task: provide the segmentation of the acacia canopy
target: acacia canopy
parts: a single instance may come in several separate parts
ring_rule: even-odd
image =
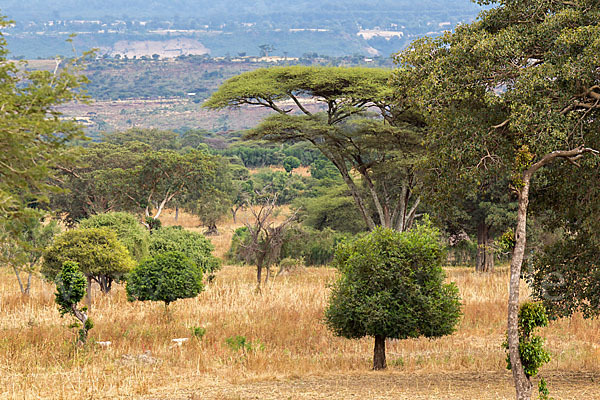
[[[403,231],[410,227],[416,215],[419,199],[414,193],[418,180],[415,166],[420,147],[418,137],[423,124],[419,115],[406,108],[402,102],[394,99],[388,83],[392,72],[388,70],[365,68],[301,67],[297,66],[262,69],[242,74],[225,82],[206,103],[207,108],[235,107],[245,105],[266,107],[276,112],[247,134],[248,139],[262,139],[275,142],[309,142],[334,164],[344,180],[367,226],[372,230],[377,224]],[[377,219],[372,218],[371,203]],[[352,171],[358,172],[358,179]]]

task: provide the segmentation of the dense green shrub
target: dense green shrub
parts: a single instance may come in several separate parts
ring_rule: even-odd
[[[291,173],[294,169],[299,167],[301,163],[299,159],[296,157],[292,156],[288,156],[286,157],[285,157],[282,164],[287,173]]]
[[[438,231],[427,223],[416,227],[410,231],[401,233],[387,229],[379,228],[364,237],[338,245],[333,264],[339,269],[341,276],[333,286],[328,307],[325,313],[326,324],[336,335],[348,338],[361,338],[368,335],[375,337],[374,359],[373,364],[374,369],[385,369],[385,338],[403,339],[423,336],[436,337],[451,334],[455,329],[461,315],[458,288],[453,284],[444,284],[445,275],[442,269],[443,253]]]
[[[141,224],[136,216],[132,214],[124,212],[112,212],[95,215],[80,222],[79,227],[84,228],[106,228],[116,233],[118,239],[128,250],[132,258],[138,262],[149,256],[149,231]]]
[[[327,265],[332,261],[338,244],[348,238],[347,234],[336,232],[330,229],[318,230],[296,225],[288,230],[285,235],[281,253],[281,258],[288,258],[303,259],[306,266],[317,265]]]
[[[296,200],[295,204],[300,210],[300,217],[303,224],[309,227],[320,230],[328,228],[341,232],[352,234],[366,231],[367,227],[354,200],[350,195],[346,185],[333,183],[335,186],[316,189],[317,195],[314,197],[303,197]]]
[[[128,277],[126,289],[129,301],[163,301],[166,306],[179,299],[196,297],[203,289],[202,278],[202,270],[190,259],[180,252],[169,251],[146,260],[133,269]]]
[[[214,247],[210,241],[205,236],[200,233],[186,230],[179,226],[174,226],[170,227],[165,227],[155,230],[150,237],[150,255],[154,257],[167,252],[179,252],[183,254],[199,267],[206,274],[210,276],[216,272],[220,267],[220,261],[212,255]]]

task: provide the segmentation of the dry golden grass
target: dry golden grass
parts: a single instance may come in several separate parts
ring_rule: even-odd
[[[119,287],[106,297],[96,293],[91,316],[95,323],[89,343],[84,349],[75,347],[69,318],[60,318],[53,300],[54,286],[35,279],[31,298],[20,297],[15,277],[6,269],[0,269],[0,399],[150,398],[170,399],[323,398],[491,399],[512,398],[510,375],[505,371],[504,352],[500,347],[504,334],[508,275],[505,267],[490,275],[480,275],[464,268],[448,268],[449,279],[458,283],[464,303],[464,317],[455,335],[436,340],[420,339],[387,342],[388,368],[387,372],[371,372],[372,339],[350,340],[334,337],[321,322],[328,295],[327,285],[335,278],[335,271],[328,268],[308,268],[304,273],[276,278],[259,294],[255,293],[254,268],[226,266],[196,299],[181,300],[172,305],[171,315],[166,316],[161,303],[127,303],[123,288]],[[600,399],[600,321],[585,320],[578,316],[556,322],[543,331],[554,360],[541,371],[549,380],[552,393],[556,398]],[[245,336],[256,348],[246,352],[232,350],[224,340],[237,335]],[[174,345],[171,339],[189,337],[191,326],[203,326],[208,330],[203,340],[192,339],[181,346]],[[137,356],[149,350],[157,363],[123,360],[124,355]],[[221,227],[223,244],[234,225],[230,222]],[[180,223],[190,227],[196,223],[188,216],[180,216]],[[107,349],[94,341],[112,341]],[[225,246],[219,242],[218,250],[221,255]]]

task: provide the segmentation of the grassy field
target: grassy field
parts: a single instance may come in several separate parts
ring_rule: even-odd
[[[504,352],[500,346],[504,336],[508,277],[506,268],[500,268],[493,274],[479,275],[466,268],[448,268],[448,279],[458,283],[464,303],[464,316],[455,335],[436,340],[421,339],[387,342],[388,368],[385,372],[370,372],[373,342],[369,338],[353,341],[335,337],[322,324],[323,310],[327,302],[328,286],[335,278],[336,272],[329,268],[309,268],[298,274],[274,278],[260,294],[255,293],[254,270],[250,267],[225,266],[199,297],[176,302],[167,316],[161,303],[128,303],[122,286],[105,296],[95,293],[91,316],[95,323],[89,344],[81,349],[73,345],[74,334],[68,327],[71,319],[60,317],[53,301],[54,286],[36,279],[29,299],[19,295],[16,280],[9,270],[0,267],[0,399],[87,399],[110,398],[182,399],[499,399],[513,398],[510,375],[505,369]],[[547,337],[553,360],[540,372],[549,382],[551,393],[556,399],[600,399],[600,321],[585,320],[578,316],[555,322],[541,333]],[[221,228],[221,235],[212,238],[220,255],[226,250],[234,224],[228,223]],[[251,345],[243,351],[227,344],[225,339],[243,335]],[[194,326],[206,327],[206,335],[200,340],[193,337],[189,328]],[[200,229],[192,218],[184,216],[178,222],[191,229]],[[171,341],[176,338],[191,338],[180,346]],[[166,214],[162,222],[172,223],[173,214]],[[108,348],[96,341],[112,341]]]

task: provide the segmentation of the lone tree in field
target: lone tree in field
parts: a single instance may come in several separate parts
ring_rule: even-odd
[[[86,292],[86,277],[79,269],[76,262],[66,261],[63,265],[61,271],[57,276],[55,281],[57,288],[55,295],[55,301],[58,305],[61,316],[69,314],[75,317],[81,324],[78,337],[78,343],[82,344],[86,343],[88,331],[94,326],[88,317],[85,308],[82,309],[78,308],[78,304],[82,299]]]
[[[143,262],[132,270],[128,277],[126,289],[129,301],[163,301],[166,309],[170,303],[179,299],[196,297],[203,289],[202,278],[202,270],[183,254],[179,252],[165,252]]]
[[[571,188],[565,180],[553,186],[544,187],[545,170],[559,175],[580,168],[584,175],[589,165],[597,165],[600,125],[600,73],[598,56],[600,39],[600,3],[594,0],[560,1],[516,0],[477,0],[479,4],[497,4],[496,8],[484,11],[476,22],[459,26],[455,31],[438,38],[419,40],[399,56],[400,70],[396,72],[399,92],[416,98],[427,112],[428,131],[425,144],[431,154],[445,160],[444,164],[455,172],[455,180],[447,183],[461,185],[467,180],[475,183],[484,182],[495,175],[505,178],[518,201],[517,217],[514,222],[515,244],[511,260],[507,326],[509,351],[517,400],[531,399],[532,384],[524,370],[519,352],[518,314],[520,277],[525,254],[527,235],[526,229],[531,189],[544,189],[537,192],[536,202],[548,198],[582,198],[588,203],[598,204],[595,196],[586,197],[586,186]],[[563,215],[567,210],[569,203],[563,203]],[[598,185],[591,181],[585,185]]]
[[[334,259],[334,265],[339,269],[341,276],[334,286],[325,315],[326,323],[336,335],[352,339],[371,336],[375,338],[373,369],[378,370],[386,368],[385,342],[386,338],[402,339],[420,337],[438,337],[451,334],[455,329],[461,315],[458,288],[453,284],[444,284],[444,273],[441,267],[443,259],[443,250],[436,230],[428,224],[418,225],[410,231],[401,233],[379,227],[367,236],[339,246]]]
[[[76,262],[82,273],[86,276],[88,283],[86,301],[89,308],[91,304],[91,285],[93,280],[98,283],[103,293],[108,293],[112,286],[113,281],[118,280],[133,268],[134,264],[126,247],[118,241],[115,233],[103,228],[89,228],[85,229],[74,229],[66,232],[56,237],[52,245],[46,249],[42,266],[42,273],[48,280],[54,280],[66,261]]]

